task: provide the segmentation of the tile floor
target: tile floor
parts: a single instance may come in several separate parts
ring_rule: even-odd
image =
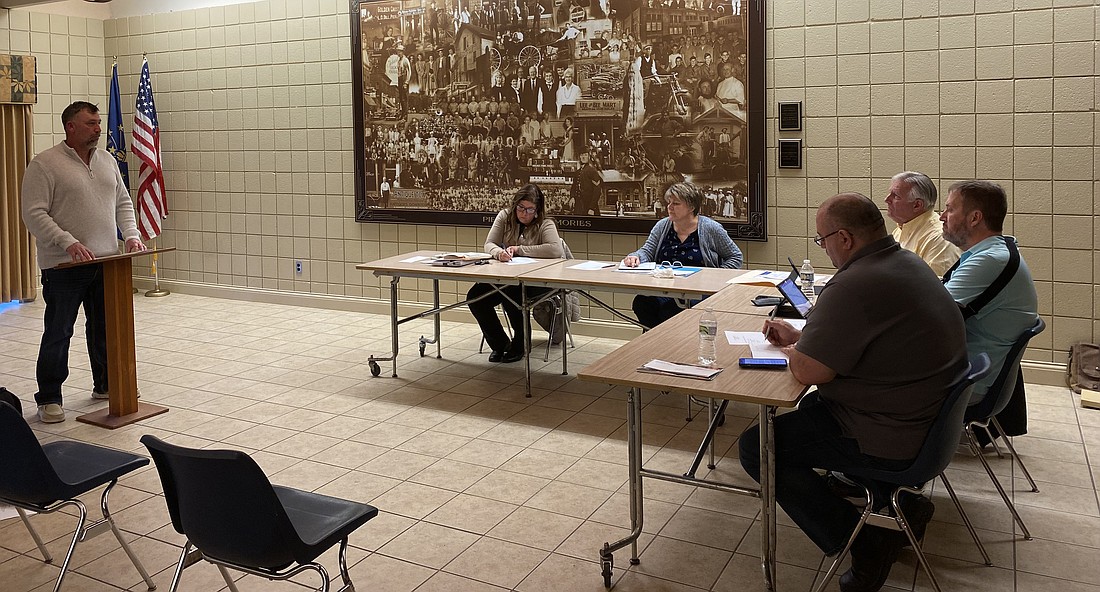
[[[34,365],[41,328],[41,302],[0,309],[0,383],[20,395],[31,424],[43,440],[62,437],[144,452],[137,439],[146,432],[185,446],[239,448],[252,453],[274,482],[375,504],[382,513],[352,536],[351,573],[361,591],[602,591],[597,547],[624,534],[628,523],[623,391],[560,375],[560,359],[553,354],[546,365],[537,356],[534,397],[523,398],[521,365],[490,364],[477,351],[480,337],[474,324],[445,323],[443,360],[416,356],[415,339],[430,326],[403,326],[400,378],[371,378],[365,360],[389,349],[388,319],[381,316],[173,294],[163,299],[135,298],[140,383],[144,400],[169,406],[171,412],[112,432],[76,422],[74,416],[107,404],[89,399],[90,381],[81,335],[74,339],[66,398],[67,422],[46,426],[33,417]],[[961,452],[949,473],[996,564],[985,568],[941,486],[933,494],[938,510],[927,534],[927,548],[945,590],[1100,591],[1100,517],[1096,483],[1100,475],[1100,412],[1080,409],[1066,388],[1029,386],[1031,434],[1015,441],[1042,489],[1032,494],[1007,460],[992,460],[1005,482],[1012,482],[1016,503],[1036,538],[1024,541],[976,460]],[[679,591],[760,589],[756,500],[647,480],[647,506],[640,565],[629,569],[624,550],[616,554],[615,590]],[[151,466],[123,479],[111,498],[114,514],[161,590],[167,590],[182,538],[171,529],[155,471]],[[684,398],[646,393],[646,459],[654,465],[682,471],[698,442],[704,422],[684,422]],[[70,592],[146,589],[111,536],[80,546],[64,589]],[[0,587],[7,592],[51,590],[58,568],[41,562],[25,529],[16,519],[0,522]],[[809,590],[822,555],[781,515],[779,590]],[[736,435],[754,419],[755,407],[733,405],[717,440],[720,454],[735,455]],[[930,590],[911,553],[905,551],[891,574],[886,590]],[[63,555],[73,520],[57,515],[33,517],[54,555]],[[574,370],[616,348],[621,342],[578,336],[570,359]],[[202,563],[186,571],[181,591],[225,589],[214,567]],[[297,585],[241,576],[241,590],[297,590]],[[723,456],[715,472],[728,479],[746,481],[734,456]],[[322,560],[335,573],[335,552]]]

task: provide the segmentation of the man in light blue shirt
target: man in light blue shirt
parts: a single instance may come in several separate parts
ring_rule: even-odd
[[[993,182],[973,180],[952,184],[941,217],[944,238],[963,250],[958,265],[945,276],[945,287],[960,306],[968,306],[993,283],[1010,262],[1010,241],[1015,248],[1015,237],[1002,236],[1003,222],[1007,213],[1007,199],[1002,188]],[[976,383],[971,405],[981,401],[999,373],[1010,348],[1023,332],[1033,326],[1037,319],[1037,295],[1029,269],[1021,258],[1016,272],[1000,292],[965,321],[968,351],[972,354],[983,352],[989,354],[992,364],[990,375]]]

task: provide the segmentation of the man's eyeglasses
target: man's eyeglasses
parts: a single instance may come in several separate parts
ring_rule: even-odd
[[[516,213],[525,213],[529,215],[535,214],[537,211],[537,207],[525,207],[518,204],[515,208]]]
[[[813,240],[817,246],[822,247],[824,246],[824,242],[827,238],[836,234],[844,229],[839,229],[822,236],[818,235],[813,238]]]

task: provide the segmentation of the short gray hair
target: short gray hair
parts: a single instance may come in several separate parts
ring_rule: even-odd
[[[920,172],[906,171],[893,176],[892,181],[906,183],[909,189],[908,197],[908,201],[918,200],[922,202],[925,210],[930,210],[934,209],[937,202],[937,190],[935,185],[931,179],[926,175]]]

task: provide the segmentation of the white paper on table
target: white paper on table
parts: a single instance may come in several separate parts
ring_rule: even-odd
[[[510,265],[523,265],[535,263],[537,260],[533,258],[529,257],[519,256],[514,256],[505,264]]]
[[[629,267],[622,263],[620,263],[617,269],[619,271],[631,273],[647,273],[652,271],[656,268],[657,264],[656,262],[648,262],[644,263],[640,263],[635,267]]]
[[[427,256],[414,256],[409,258],[401,260],[400,262],[405,263],[414,263],[424,261],[431,259],[431,257]]]
[[[806,319],[783,319],[787,322],[800,331],[803,330],[806,324]]]
[[[587,261],[585,262],[576,264],[568,267],[569,269],[588,270],[597,270],[615,266],[617,264],[597,261]]]
[[[770,358],[789,359],[787,355],[783,353],[780,347],[765,341],[762,343],[749,343],[752,357],[757,358]]]
[[[687,364],[681,364],[654,359],[643,365],[641,369],[660,373],[693,378],[711,379],[723,370],[720,368],[713,368]]]
[[[730,345],[749,345],[759,343],[766,343],[763,333],[759,331],[725,331],[725,335]]]
[[[785,272],[770,270],[753,270],[735,277],[727,281],[727,284],[747,284],[751,285],[760,284],[768,284],[776,286],[785,279],[790,276],[790,272]]]

